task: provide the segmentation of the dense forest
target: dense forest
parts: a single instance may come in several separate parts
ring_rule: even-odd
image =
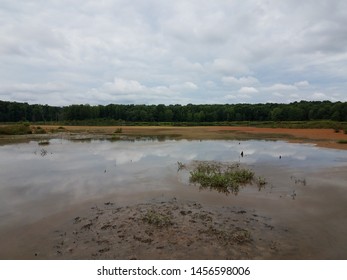
[[[322,120],[347,121],[347,102],[313,101],[304,101],[287,104],[276,104],[272,103],[262,104],[233,104],[195,105],[191,104],[185,105],[125,105],[115,104],[91,106],[92,105],[73,105],[61,107],[45,105],[30,105],[27,103],[0,101],[0,122],[16,122],[20,121],[37,122],[61,122],[91,120],[113,120],[129,122],[170,122],[174,123],[185,122],[193,122],[197,123],[208,122],[258,121],[303,121]]]

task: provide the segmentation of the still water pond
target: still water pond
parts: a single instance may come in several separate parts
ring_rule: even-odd
[[[62,139],[51,139],[49,145],[40,145],[36,140],[28,143],[6,145],[0,146],[0,227],[13,223],[20,223],[34,221],[48,215],[82,202],[114,195],[126,195],[130,196],[140,193],[174,191],[182,187],[189,188],[186,176],[177,174],[177,162],[189,163],[194,160],[213,160],[227,162],[240,162],[246,164],[255,169],[260,166],[272,166],[297,171],[304,170],[308,172],[326,168],[340,167],[347,166],[347,151],[319,148],[309,144],[295,144],[279,141],[202,141],[172,140],[160,141],[154,140],[120,141],[97,140],[83,141],[74,141]]]

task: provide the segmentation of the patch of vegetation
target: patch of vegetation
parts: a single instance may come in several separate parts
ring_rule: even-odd
[[[88,143],[93,142],[91,141],[95,139],[91,137],[79,137],[77,138],[73,138],[69,140],[71,141],[81,143]]]
[[[113,136],[109,139],[108,139],[110,142],[119,141],[122,139],[120,136]]]
[[[225,244],[230,244],[228,243],[235,244],[233,243],[242,244],[250,242],[251,242],[251,235],[249,231],[245,229],[238,228],[238,227],[233,231],[220,230],[212,227],[210,227],[205,233],[216,236],[219,241]]]
[[[340,140],[336,143],[343,144],[347,144],[347,140]]]
[[[206,222],[212,222],[212,220],[213,220],[211,216],[205,213],[195,213],[193,216],[194,219],[199,219]]]
[[[33,127],[33,133],[36,134],[46,134],[47,133],[42,127],[38,126],[37,127]]]
[[[45,145],[49,145],[50,144],[49,140],[42,140],[38,142],[38,145],[45,146]]]
[[[172,220],[170,216],[165,214],[159,213],[157,211],[153,210],[149,210],[143,217],[142,220],[147,223],[155,226],[161,228],[169,226],[173,224]]]
[[[259,190],[263,188],[267,183],[266,179],[263,177],[259,176],[256,180],[256,182],[259,188]]]
[[[114,133],[122,133],[122,128],[117,128]]]
[[[240,229],[232,233],[231,237],[233,241],[239,244],[244,244],[242,243],[250,242],[251,240],[251,235],[249,231],[244,229]]]
[[[0,129],[0,135],[20,135],[31,134],[32,132],[30,128],[30,125],[26,123],[22,124],[18,124],[1,126]]]
[[[64,127],[60,126],[58,128],[54,128],[50,129],[51,134],[52,133],[56,133],[65,132],[67,131]]]
[[[237,195],[241,186],[252,183],[254,177],[254,173],[248,169],[242,168],[237,164],[229,165],[225,165],[214,162],[198,162],[194,169],[190,173],[190,182],[195,184],[198,183],[201,189],[213,189],[219,192],[227,194],[232,193]]]
[[[178,166],[178,172],[184,169],[189,170],[190,172],[189,182],[195,184],[199,184],[200,189],[206,189],[215,190],[219,192],[227,195],[231,193],[237,195],[241,187],[245,185],[255,183],[258,187],[260,191],[267,183],[266,179],[261,176],[255,177],[253,172],[248,169],[240,167],[239,163],[232,164],[216,162],[202,161],[197,161],[192,164],[192,166],[188,166],[181,162],[177,162]]]

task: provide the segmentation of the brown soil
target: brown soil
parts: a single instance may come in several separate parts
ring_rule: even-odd
[[[28,242],[33,227],[28,231],[26,240],[11,252],[5,252],[14,246],[9,244],[3,248],[1,255],[7,253],[5,258],[36,259],[207,259],[276,259],[289,258],[297,253],[297,245],[288,238],[292,235],[288,229],[274,226],[270,218],[260,215],[253,210],[227,206],[204,206],[200,203],[173,198],[164,200],[152,200],[146,203],[120,207],[110,202],[91,207],[84,215],[76,216],[65,223],[51,228],[47,223],[49,229],[44,239],[32,237],[32,242]],[[155,217],[151,220],[146,219],[147,215]],[[42,221],[38,226],[42,228]],[[166,222],[160,223],[161,219]]]
[[[269,218],[257,215],[254,211],[247,211],[243,209],[234,207],[205,207],[198,203],[186,201],[178,201],[174,199],[167,201],[153,201],[148,203],[125,207],[118,207],[111,203],[107,203],[101,207],[93,207],[89,216],[85,217],[75,217],[70,229],[65,232],[58,232],[53,257],[61,258],[94,259],[203,259],[207,256],[211,259],[262,259],[283,258],[281,252],[288,252],[288,246],[294,246],[287,241],[289,234],[286,229],[274,228]],[[152,219],[145,219],[149,214]]]

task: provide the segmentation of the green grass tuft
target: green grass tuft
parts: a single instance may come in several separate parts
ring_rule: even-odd
[[[142,219],[143,221],[149,223],[147,224],[153,225],[160,228],[166,227],[172,225],[171,217],[168,215],[163,214],[158,212],[154,210],[149,210],[144,216]]]
[[[254,177],[254,173],[248,169],[240,168],[239,165],[224,165],[212,162],[199,162],[197,166],[190,173],[190,182],[195,184],[196,183],[200,184],[200,189],[213,189],[226,194],[232,193],[236,195],[239,192],[240,186],[248,184],[253,182]]]

